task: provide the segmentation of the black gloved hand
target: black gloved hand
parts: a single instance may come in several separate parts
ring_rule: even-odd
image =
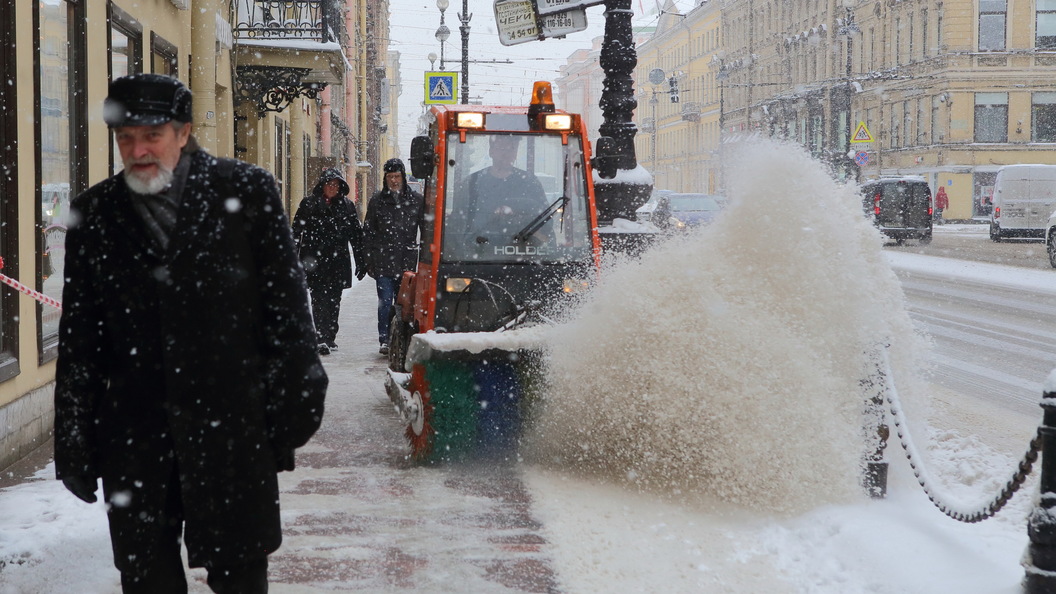
[[[279,472],[286,471],[293,471],[295,468],[295,454],[294,449],[281,449],[275,452],[276,467]]]
[[[84,475],[74,475],[63,478],[62,481],[65,487],[78,498],[88,503],[95,503],[97,499],[95,492],[97,488],[97,481],[95,477]]]

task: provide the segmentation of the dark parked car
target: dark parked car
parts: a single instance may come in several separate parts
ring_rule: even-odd
[[[906,176],[895,178],[885,178],[869,181],[862,185],[863,207],[865,213],[884,234],[901,244],[907,239],[914,239],[923,244],[930,243],[932,236],[932,224],[933,204],[931,190],[924,178],[917,176]]]

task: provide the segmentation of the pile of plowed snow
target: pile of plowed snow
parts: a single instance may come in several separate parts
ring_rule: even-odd
[[[914,390],[919,343],[903,306],[900,283],[881,256],[882,238],[863,215],[857,187],[836,184],[819,164],[795,146],[767,142],[742,147],[726,161],[729,209],[707,228],[659,244],[636,259],[614,263],[605,270],[597,286],[556,333],[550,351],[549,394],[527,441],[530,460],[607,477],[668,496],[715,498],[752,508],[790,512],[860,494],[863,392],[859,384],[878,345],[886,345],[903,400]]]

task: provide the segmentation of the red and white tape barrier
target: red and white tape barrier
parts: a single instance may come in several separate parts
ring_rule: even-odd
[[[62,306],[60,302],[46,295],[28,287],[21,283],[1,273],[0,274],[0,282],[10,286],[42,303],[46,304],[61,310]],[[0,269],[3,269],[3,260],[0,256]]]

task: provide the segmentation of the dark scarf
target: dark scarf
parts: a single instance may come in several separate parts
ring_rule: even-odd
[[[172,182],[166,189],[157,194],[141,194],[130,191],[132,206],[142,219],[148,230],[162,251],[167,250],[169,240],[176,223],[179,209],[189,172],[191,161],[191,153],[199,148],[193,137],[184,148],[179,161],[174,171]]]

